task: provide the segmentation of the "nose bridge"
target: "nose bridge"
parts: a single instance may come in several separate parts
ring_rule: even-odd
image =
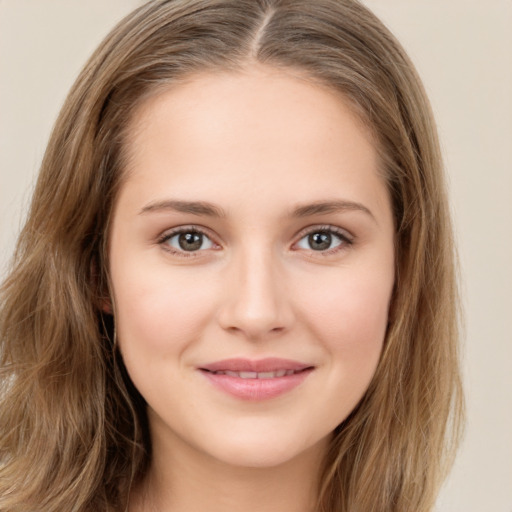
[[[233,331],[242,332],[249,338],[259,338],[269,333],[281,331],[287,328],[291,321],[291,311],[286,292],[284,274],[281,263],[270,248],[264,244],[254,242],[240,249],[230,264],[226,295],[221,314],[221,323],[224,328]]]

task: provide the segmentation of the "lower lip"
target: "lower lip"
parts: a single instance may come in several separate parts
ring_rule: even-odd
[[[291,391],[302,383],[313,370],[312,368],[287,376],[264,379],[245,379],[222,374],[216,374],[205,371],[201,371],[215,387],[228,394],[239,399],[253,401],[259,401],[272,399]]]

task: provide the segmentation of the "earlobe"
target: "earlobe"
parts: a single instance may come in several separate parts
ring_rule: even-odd
[[[98,270],[98,265],[95,260],[91,264],[91,279],[92,287],[95,292],[95,307],[99,309],[103,313],[111,315],[113,314],[113,306],[108,287],[108,285],[102,277],[101,273]]]
[[[99,300],[99,304],[100,310],[104,313],[111,315],[113,314],[113,310],[112,303],[110,297],[100,297]]]
[[[392,293],[390,299],[388,307],[388,316],[387,329],[389,332],[389,330],[391,326],[396,320],[396,313],[397,291],[397,284],[395,283],[393,287]]]

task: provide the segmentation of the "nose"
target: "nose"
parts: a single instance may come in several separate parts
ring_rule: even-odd
[[[224,330],[241,335],[253,341],[265,339],[270,335],[285,332],[291,327],[294,317],[290,298],[287,292],[286,280],[281,265],[266,251],[247,251],[231,262],[223,294],[224,299],[220,308],[218,319],[219,323]]]

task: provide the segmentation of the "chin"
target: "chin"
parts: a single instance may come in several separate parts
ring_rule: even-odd
[[[287,440],[280,436],[266,436],[260,432],[258,436],[230,439],[228,444],[224,438],[222,445],[217,444],[209,453],[220,462],[232,466],[243,468],[269,468],[282,466],[297,460],[298,458],[316,456],[324,454],[331,436],[324,438],[312,443],[302,439],[290,439],[288,431]]]

